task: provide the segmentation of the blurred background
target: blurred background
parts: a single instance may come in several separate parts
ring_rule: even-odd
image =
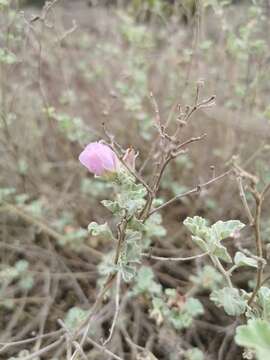
[[[198,83],[202,100],[216,94],[216,105],[196,113],[189,125],[183,131],[183,139],[207,133],[205,141],[193,145],[187,153],[171,164],[163,180],[160,198],[164,201],[209,179],[214,165],[216,174],[226,171],[234,159],[260,179],[261,186],[270,181],[269,155],[270,151],[270,0],[237,1],[223,0],[111,0],[60,0],[45,4],[41,1],[18,1],[0,0],[0,205],[0,280],[0,342],[20,340],[57,329],[57,319],[62,317],[69,325],[77,322],[94,301],[100,275],[98,266],[113,247],[110,242],[89,236],[87,226],[90,221],[110,222],[110,214],[99,202],[110,196],[110,188],[103,182],[92,177],[78,162],[78,155],[87,143],[104,138],[103,123],[125,149],[131,145],[139,152],[137,167],[144,165],[142,175],[147,179],[152,170],[152,162],[145,163],[155,136],[153,121],[155,113],[149,94],[154,93],[163,122],[177,119],[177,106],[193,105]],[[206,310],[203,320],[195,320],[195,326],[180,331],[165,322],[158,324],[150,317],[146,298],[138,295],[131,303],[127,301],[122,321],[133,342],[141,346],[147,346],[158,359],[222,360],[241,359],[241,352],[230,338],[221,350],[226,328],[233,320],[209,303],[207,289],[198,295]],[[184,255],[192,254],[193,246],[181,222],[188,216],[200,215],[211,221],[237,219],[247,223],[235,178],[231,176],[197,196],[180,200],[162,213],[163,228],[152,237],[152,244],[164,250],[160,255],[172,255],[176,249],[182,249]],[[177,288],[184,295],[193,286],[189,276],[204,276],[202,263],[171,264],[146,260],[152,267],[155,278],[162,286]],[[47,339],[0,349],[0,359],[19,359],[47,344]],[[126,333],[118,329],[108,348],[127,359],[154,359],[136,354],[125,339]],[[95,336],[105,336],[113,311],[112,306],[106,306],[97,320]],[[269,242],[270,226],[269,212],[266,205],[262,220],[262,235],[265,242]],[[254,276],[249,270],[234,280],[245,287]],[[106,359],[110,358],[90,346],[88,350],[88,359]],[[65,359],[62,349],[36,359]],[[216,282],[215,274],[208,272],[204,281]],[[247,233],[245,239],[247,246],[255,240]],[[180,356],[179,346],[184,349]]]

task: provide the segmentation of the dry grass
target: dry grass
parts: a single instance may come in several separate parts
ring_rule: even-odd
[[[151,90],[155,94],[163,121],[171,115],[174,120],[177,114],[171,111],[178,104],[190,104],[193,100],[196,80],[205,78],[205,86],[202,92],[204,98],[216,93],[218,106],[197,113],[183,133],[183,140],[207,132],[207,138],[202,142],[193,144],[186,158],[171,166],[169,175],[162,187],[161,196],[167,199],[184,189],[193,187],[211,176],[211,165],[219,175],[229,167],[232,156],[238,157],[241,164],[246,164],[248,170],[269,176],[269,154],[263,145],[269,143],[269,123],[261,116],[268,104],[269,84],[259,83],[255,90],[252,80],[257,73],[269,71],[269,61],[262,64],[256,56],[251,59],[247,77],[246,95],[239,100],[233,92],[236,85],[244,77],[240,61],[235,61],[224,47],[223,31],[218,27],[220,19],[212,13],[205,15],[200,30],[195,20],[188,26],[178,22],[168,21],[164,26],[158,17],[139,28],[123,15],[116,14],[114,9],[90,8],[82,1],[60,3],[47,13],[46,23],[38,20],[31,22],[31,14],[39,11],[31,8],[25,9],[25,19],[16,20],[19,38],[11,46],[19,61],[11,66],[1,65],[1,111],[3,122],[1,129],[0,185],[4,188],[15,188],[16,195],[24,194],[28,196],[24,204],[12,194],[0,208],[1,269],[9,268],[22,258],[30,262],[25,274],[33,277],[33,286],[23,288],[17,280],[2,285],[0,301],[1,343],[23,340],[37,336],[37,340],[0,349],[0,358],[5,359],[17,355],[23,349],[38,351],[51,341],[38,336],[59,329],[58,318],[63,319],[68,310],[75,306],[88,310],[96,297],[96,283],[99,276],[97,266],[103,257],[111,248],[111,244],[87,236],[77,241],[77,232],[91,221],[103,222],[110,219],[107,212],[99,203],[105,190],[93,185],[83,186],[85,178],[89,178],[76,159],[84,143],[103,137],[102,122],[106,125],[124,147],[131,144],[140,151],[139,166],[143,163],[150,148],[145,129],[155,115],[149,96]],[[208,294],[201,292],[198,296],[206,308],[203,318],[195,321],[193,326],[179,334],[165,323],[158,327],[148,316],[147,299],[140,297],[132,302],[124,295],[119,323],[108,349],[123,359],[139,359],[140,350],[135,344],[145,347],[159,359],[178,359],[179,350],[195,346],[203,350],[208,359],[228,360],[241,358],[241,352],[233,342],[233,330],[236,324],[209,301]],[[171,255],[177,250],[183,257],[192,254],[193,247],[181,223],[186,216],[201,215],[213,221],[237,218],[247,223],[234,176],[230,176],[201,194],[176,203],[168,211],[163,211],[163,222],[168,231],[166,240],[156,239],[154,246],[163,250],[158,255]],[[202,259],[187,263],[165,263],[146,259],[145,264],[151,264],[157,278],[163,286],[177,288],[182,295],[193,288],[188,277],[202,267]],[[97,340],[107,334],[114,311],[113,299],[107,299],[102,310],[96,317],[93,338]],[[88,344],[85,351],[88,359],[110,359],[109,355]],[[40,359],[64,359],[64,346],[43,355]],[[245,288],[253,274],[235,274],[234,282]],[[142,108],[138,110],[126,94],[125,86],[135,98],[139,95]],[[208,51],[201,49],[200,44],[209,39],[215,43]],[[251,248],[254,242],[248,230],[242,240]],[[238,10],[229,9],[232,13],[232,23],[239,21],[237,16]],[[2,17],[1,26],[7,30],[7,19]],[[144,172],[146,179],[151,170],[151,162]],[[72,19],[76,20],[77,26],[72,25]],[[186,50],[193,49],[193,56]]]

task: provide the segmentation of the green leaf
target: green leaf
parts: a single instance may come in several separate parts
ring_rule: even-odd
[[[15,54],[8,50],[1,48],[0,49],[0,63],[5,63],[3,64],[11,65],[17,62],[17,58]]]
[[[209,265],[205,265],[199,273],[195,276],[191,275],[190,279],[193,283],[203,288],[208,289],[215,290],[218,286],[223,281],[223,277],[214,267]]]
[[[33,288],[34,284],[34,278],[31,274],[27,274],[25,275],[20,279],[19,284],[20,288],[24,290],[29,290]]]
[[[185,359],[186,360],[204,360],[204,355],[203,353],[200,349],[196,348],[192,348],[188,350],[187,350],[184,355]]]
[[[226,262],[231,263],[232,261],[232,259],[227,250],[223,245],[219,244],[215,244],[215,247],[213,251],[212,250],[212,254],[216,256],[222,260]]]
[[[270,321],[270,289],[266,287],[262,286],[258,292],[258,298],[257,302],[261,309],[261,315],[262,319],[269,321]]]
[[[219,307],[223,307],[225,312],[229,315],[233,316],[237,316],[243,314],[245,311],[247,306],[246,302],[241,296],[238,290],[239,289],[226,287],[224,289],[218,290],[213,291],[210,295],[210,299]]]
[[[126,237],[121,253],[121,261],[126,264],[130,262],[140,262],[142,250],[142,246],[141,241],[142,235],[141,233],[137,231],[133,231],[129,229],[126,232]]]
[[[191,236],[191,237],[195,244],[201,248],[204,252],[208,252],[210,250],[208,245],[204,240],[197,236]]]
[[[21,274],[21,273],[26,271],[27,270],[29,266],[29,262],[23,259],[22,260],[18,260],[15,265],[16,270]]]
[[[105,238],[106,239],[110,240],[114,239],[114,237],[107,223],[101,224],[99,224],[95,222],[91,222],[88,226],[88,230],[92,236],[100,236]]]
[[[193,218],[187,217],[183,223],[189,230],[192,234],[201,238],[204,240],[206,240],[209,238],[210,234],[210,233],[207,222],[205,219],[198,216],[194,216]]]
[[[146,221],[144,229],[146,236],[150,238],[155,236],[156,237],[163,237],[168,233],[162,224],[162,218],[161,214],[157,213],[155,213]]]
[[[11,195],[15,194],[16,193],[16,189],[14,188],[0,188],[0,203],[5,200]]]
[[[128,223],[128,229],[129,229],[142,232],[145,231],[145,226],[143,222],[144,221],[139,220],[134,217],[132,217],[130,221]]]
[[[162,289],[161,285],[157,283],[154,279],[154,274],[151,268],[150,267],[142,266],[139,270],[136,276],[136,283],[133,290],[134,294],[148,293],[157,295],[161,293]]]
[[[247,325],[237,326],[235,340],[237,344],[249,348],[254,349],[258,360],[269,360],[270,356],[270,323],[264,320],[256,319],[248,321]]]
[[[212,225],[211,228],[214,232],[217,241],[220,241],[235,234],[235,232],[240,231],[245,225],[239,221],[237,220],[228,220],[230,221],[222,222],[224,221],[219,221]]]
[[[69,330],[73,330],[87,317],[88,313],[88,311],[87,311],[75,306],[68,310],[68,311],[65,317],[64,322]]]
[[[239,266],[237,267],[247,266],[257,268],[257,264],[258,265],[256,260],[252,258],[247,256],[241,252],[237,252],[235,255],[234,260],[235,265]]]
[[[103,206],[104,206],[112,212],[113,214],[117,214],[122,211],[122,210],[119,205],[117,201],[106,200],[102,200],[101,202]]]
[[[128,283],[129,282],[133,279],[136,274],[136,268],[133,266],[124,264],[120,264],[120,270],[123,280]]]
[[[231,256],[229,254],[226,248],[222,245],[220,243],[223,239],[229,236],[233,236],[235,232],[240,230],[244,225],[240,221],[236,220],[230,220],[226,222],[220,221],[217,222],[210,227],[208,225],[206,220],[200,217],[196,216],[192,218],[188,217],[184,222],[184,224],[191,232],[193,234],[192,239],[203,251],[206,251],[215,256],[226,262],[232,262]]]
[[[194,298],[188,298],[184,306],[184,310],[185,310],[193,317],[200,315],[204,313],[204,309],[203,306],[199,300]]]

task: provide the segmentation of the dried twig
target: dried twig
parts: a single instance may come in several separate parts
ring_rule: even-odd
[[[121,276],[119,272],[117,275],[116,283],[116,287],[115,292],[116,290],[115,303],[115,309],[113,321],[110,329],[108,338],[104,341],[103,346],[104,346],[112,339],[113,333],[115,328],[119,313],[120,307],[120,300],[121,282]]]
[[[202,257],[206,255],[208,255],[209,252],[205,252],[205,253],[200,254],[188,257],[165,257],[155,256],[149,253],[150,254],[144,253],[142,253],[142,256],[146,257],[149,259],[151,259],[163,261],[187,261],[194,260],[198,258]]]
[[[149,213],[148,217],[155,213],[156,212],[161,210],[173,203],[181,198],[198,193],[200,193],[200,192],[202,188],[206,188],[216,182],[222,179],[232,173],[232,169],[214,178],[212,178],[208,181],[204,183],[198,185],[194,188],[176,196],[169,200],[165,203],[156,208],[152,209]]]

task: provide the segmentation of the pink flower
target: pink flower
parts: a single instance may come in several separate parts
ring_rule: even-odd
[[[99,142],[94,142],[89,144],[88,144],[79,156],[79,161],[92,173],[98,176],[102,176],[110,173],[117,172],[119,167],[119,161],[115,153],[111,149],[110,147]]]

